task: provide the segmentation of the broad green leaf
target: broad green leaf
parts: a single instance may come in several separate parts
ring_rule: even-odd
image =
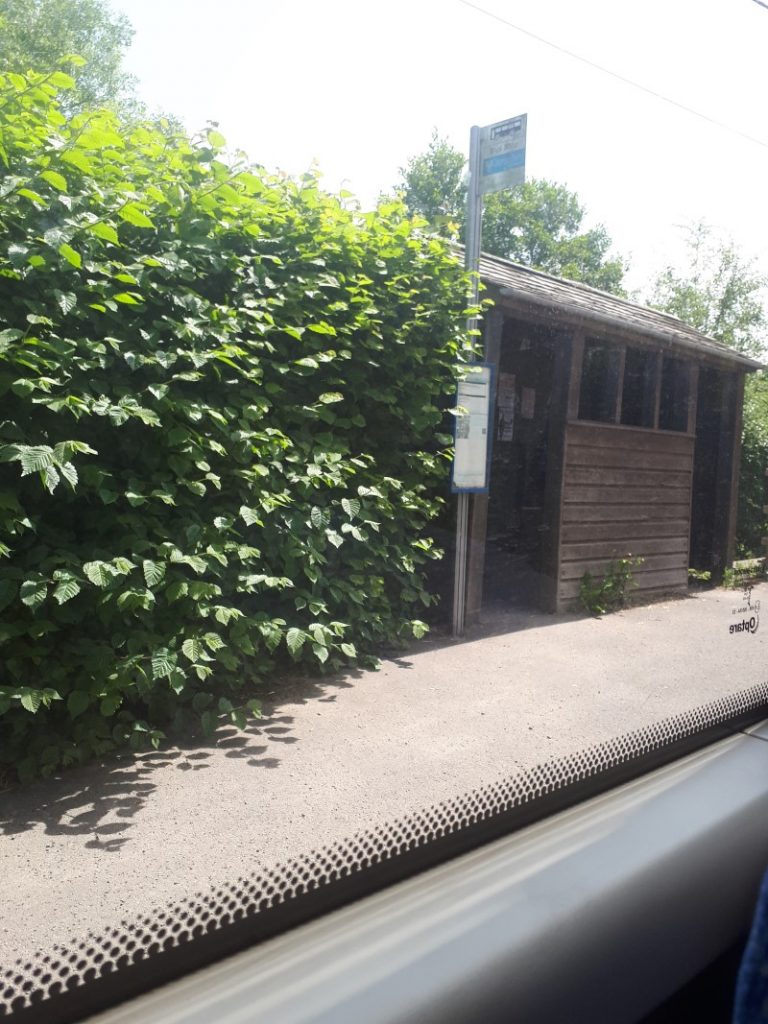
[[[321,663],[324,663],[328,658],[329,653],[327,647],[318,643],[312,643],[312,649],[314,654]]]
[[[80,254],[69,245],[64,243],[59,246],[58,251],[70,264],[79,269],[82,265],[82,259]]]
[[[15,394],[21,397],[26,397],[33,393],[35,389],[35,384],[30,380],[23,378],[14,381],[11,385],[11,391]]]
[[[214,616],[217,621],[226,626],[231,622],[243,617],[244,613],[237,608],[222,606],[217,606],[215,610]]]
[[[110,717],[115,714],[115,713],[122,704],[122,697],[116,694],[108,696],[102,699],[99,706],[100,714],[105,717]]]
[[[360,501],[356,498],[350,499],[344,497],[341,501],[341,506],[344,511],[350,518],[354,518],[359,514],[361,506]]]
[[[58,89],[72,89],[75,85],[75,80],[69,75],[61,71],[55,71],[48,77],[48,81]]]
[[[91,561],[83,564],[82,568],[85,575],[90,582],[99,587],[106,587],[114,577],[115,573],[113,567],[102,561]]]
[[[67,314],[73,310],[77,304],[77,298],[75,294],[71,292],[62,292],[57,289],[54,291],[54,295],[62,313]]]
[[[74,690],[69,695],[67,699],[67,709],[70,716],[74,719],[84,712],[89,706],[92,701],[88,692],[81,690]]]
[[[46,580],[41,578],[25,580],[21,585],[19,592],[21,600],[27,607],[34,611],[43,603],[47,595],[48,584]]]
[[[344,395],[338,392],[326,392],[318,396],[318,401],[324,404],[331,404],[343,401]]]
[[[340,648],[344,654],[348,657],[353,658],[357,658],[357,652],[354,644],[350,643],[341,643]]]
[[[329,522],[330,516],[328,509],[322,509],[316,506],[313,506],[310,512],[310,518],[312,525],[316,528],[320,528],[324,526]]]
[[[59,173],[49,169],[50,170],[43,171],[39,176],[53,186],[57,191],[65,192],[68,187],[66,179]]]
[[[63,578],[58,582],[53,591],[53,597],[60,606],[75,597],[80,591],[80,586],[74,577],[69,576]]]
[[[48,446],[19,446],[18,450],[22,469],[22,476],[28,475],[34,472],[40,472],[54,463],[54,453]]]
[[[151,659],[152,669],[152,674],[154,679],[160,679],[168,677],[176,666],[176,656],[170,652],[167,648],[160,648],[154,652]]]
[[[203,731],[206,736],[210,736],[215,732],[218,722],[218,715],[212,711],[208,710],[202,713],[201,718],[201,723]]]
[[[60,481],[60,475],[59,471],[55,466],[51,465],[44,468],[41,475],[42,475],[43,484],[50,493],[53,493]]]
[[[212,694],[205,692],[197,692],[192,699],[192,708],[196,713],[200,713],[208,707],[209,707],[213,700]]]
[[[164,565],[145,558],[142,563],[142,567],[145,580],[148,587],[153,587],[159,585],[165,579],[166,569]]]
[[[27,711],[34,714],[37,713],[42,702],[42,695],[40,691],[29,688],[25,688],[20,695],[20,702],[22,707]]]
[[[198,638],[187,638],[182,645],[182,652],[192,662],[198,661],[205,650],[203,642]]]
[[[128,203],[117,211],[122,219],[135,226],[145,228],[151,228],[155,226],[152,221],[139,207],[132,203]]]
[[[115,228],[111,225],[102,222],[98,222],[89,226],[88,230],[97,237],[114,244],[119,244],[119,237]]]
[[[294,658],[298,655],[307,638],[306,634],[299,628],[293,627],[288,630],[286,634],[286,644],[289,651]]]
[[[244,730],[247,726],[247,714],[241,709],[233,709],[230,713],[230,719],[237,728]]]
[[[115,572],[121,575],[128,575],[136,566],[133,562],[126,558],[122,557],[113,558],[111,565]]]
[[[76,468],[73,463],[69,462],[61,464],[58,468],[60,473],[71,487],[74,490],[78,482],[78,474]],[[53,468],[53,467],[46,471],[50,473]]]
[[[75,167],[83,172],[90,175],[94,170],[93,165],[89,159],[81,149],[69,149],[62,152],[60,156],[61,161]]]
[[[17,194],[41,206],[46,205],[46,200],[35,191],[27,188],[19,188]],[[31,256],[30,263],[32,258]]]
[[[187,595],[189,587],[188,583],[185,581],[178,581],[173,583],[164,591],[169,603],[172,603]]]
[[[250,526],[257,525],[262,525],[262,522],[257,511],[246,506],[241,506],[239,510],[240,516],[246,524]]]

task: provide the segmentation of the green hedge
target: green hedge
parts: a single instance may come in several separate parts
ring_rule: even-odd
[[[16,764],[23,778],[126,745],[158,744],[166,723],[200,722],[210,732],[223,715],[242,726],[256,687],[287,661],[330,671],[424,629],[417,612],[432,601],[424,586],[424,567],[437,553],[426,532],[447,491],[447,438],[437,431],[465,340],[466,277],[444,242],[425,234],[397,202],[361,214],[346,196],[330,197],[311,175],[298,181],[269,175],[223,153],[224,141],[214,128],[192,141],[161,124],[124,127],[104,110],[65,121],[55,97],[70,81],[59,71],[47,76],[0,75],[0,553],[0,761]]]

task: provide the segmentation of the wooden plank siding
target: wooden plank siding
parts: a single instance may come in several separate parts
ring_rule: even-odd
[[[630,555],[644,558],[643,564],[633,572],[636,594],[687,590],[694,441],[693,435],[607,424],[603,425],[572,422],[567,423],[563,486],[557,597],[558,610],[572,604],[578,598],[581,578],[585,572],[603,575],[612,559]]]

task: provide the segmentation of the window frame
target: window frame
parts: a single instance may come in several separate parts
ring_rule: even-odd
[[[584,335],[581,343],[574,351],[573,375],[576,386],[575,402],[569,412],[568,420],[608,427],[618,427],[624,429],[649,431],[677,436],[695,436],[696,398],[698,379],[698,364],[684,355],[665,351],[640,340],[627,340],[604,337],[590,332]],[[584,418],[580,415],[585,349],[591,343],[613,350],[618,354],[618,372],[612,419],[596,420]],[[654,409],[652,426],[640,426],[621,422],[627,349],[635,349],[653,353],[655,357],[654,376]],[[672,359],[686,367],[688,391],[686,429],[682,430],[660,428],[661,398],[664,358]]]

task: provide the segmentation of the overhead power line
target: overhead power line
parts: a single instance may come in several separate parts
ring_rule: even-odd
[[[664,94],[620,74],[512,22],[507,19],[468,0],[457,0],[461,4],[510,28],[546,46],[640,91],[704,121],[738,136],[752,143],[768,149],[768,141],[754,136],[669,97]],[[760,0],[754,0],[762,6],[768,8],[768,3],[764,3]]]

